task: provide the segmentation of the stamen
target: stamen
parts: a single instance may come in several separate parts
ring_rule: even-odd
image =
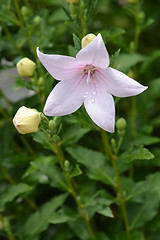
[[[89,84],[91,80],[91,75],[90,77],[91,71],[90,70],[88,71],[87,84]]]
[[[95,70],[99,69],[91,65],[87,65],[82,69],[84,69],[84,73],[87,74],[88,74],[87,79],[87,84],[89,84],[91,80],[95,79],[94,78],[94,76]]]

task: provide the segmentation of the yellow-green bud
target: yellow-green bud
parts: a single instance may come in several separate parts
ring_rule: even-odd
[[[25,6],[22,6],[20,10],[21,12],[22,17],[23,15],[23,18],[27,19],[30,15],[30,11],[28,7],[24,5]]]
[[[60,116],[56,116],[55,118],[54,116],[54,121],[57,127],[59,125],[61,121],[61,117]]]
[[[113,149],[114,151],[116,147],[116,142],[114,138],[112,138],[111,141],[111,145]]]
[[[33,20],[34,23],[38,25],[41,23],[41,17],[39,16],[35,16]]]
[[[57,128],[56,124],[53,119],[49,121],[49,129],[53,135],[54,134],[55,134],[57,130]]]
[[[36,68],[36,64],[31,60],[29,58],[25,57],[26,58],[22,58],[16,65],[18,73],[21,77],[29,77],[33,76],[34,73]]]
[[[82,48],[84,48],[86,46],[96,38],[96,35],[95,35],[91,33],[82,38],[81,43]]]
[[[64,0],[67,2],[73,4],[74,3],[78,3],[80,1],[78,0]]]
[[[52,138],[52,141],[57,144],[61,141],[60,137],[59,136],[55,134]]]
[[[67,173],[69,171],[70,167],[70,162],[67,160],[65,160],[64,163],[64,167]]]
[[[126,120],[123,118],[121,118],[117,120],[116,124],[117,130],[119,135],[124,135],[127,124]]]
[[[41,112],[40,114],[37,110],[28,108],[24,106],[22,106],[17,112],[14,117],[13,119],[13,123],[20,134],[25,134],[33,132],[37,132],[38,131],[38,127],[40,123],[41,119]]]

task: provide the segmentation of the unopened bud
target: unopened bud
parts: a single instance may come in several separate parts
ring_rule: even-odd
[[[61,117],[60,116],[56,116],[55,118],[54,116],[54,121],[57,127],[59,125],[61,121]]]
[[[83,49],[85,46],[86,46],[96,38],[96,35],[95,35],[91,33],[92,34],[89,34],[82,38],[84,39],[81,40],[81,45]]]
[[[38,25],[41,23],[41,17],[39,16],[35,16],[33,20],[34,23]]]
[[[30,15],[30,11],[28,7],[24,5],[25,6],[22,6],[20,10],[22,16],[26,21],[28,19]]]
[[[36,68],[36,64],[31,60],[28,58],[26,57],[22,59],[16,64],[18,73],[21,77],[31,77],[34,73]]]
[[[40,123],[41,119],[41,112],[40,114],[37,110],[28,108],[24,106],[22,106],[17,112],[13,119],[13,123],[20,134],[25,134],[33,132],[37,132],[38,131],[38,127]]]
[[[116,124],[117,130],[119,135],[124,135],[127,124],[126,120],[123,118],[121,118],[117,120]]]
[[[49,129],[53,135],[56,133],[57,129],[57,127],[54,121],[55,120],[50,120],[49,123]]]
[[[114,151],[116,147],[116,142],[114,138],[112,138],[111,141],[111,145],[113,149]]]
[[[74,3],[78,3],[80,1],[78,0],[64,0],[67,2],[73,4]]]
[[[61,141],[60,137],[59,136],[55,134],[52,138],[52,141],[57,144]]]
[[[64,163],[64,167],[67,173],[68,171],[69,173],[70,167],[70,162],[67,160],[65,160]]]

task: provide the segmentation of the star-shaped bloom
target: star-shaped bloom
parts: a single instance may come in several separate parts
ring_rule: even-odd
[[[115,107],[112,95],[119,97],[136,96],[148,88],[140,84],[123,73],[110,67],[109,66],[109,56],[100,33],[96,38],[90,43],[79,51],[76,56],[76,58],[62,55],[49,55],[41,53],[37,47],[37,53],[40,60],[49,73],[56,79],[60,81],[51,92],[46,102],[44,109],[44,113],[49,116],[61,116],[73,113],[75,111],[84,103],[85,109],[93,121],[101,128],[109,132],[114,132],[115,118]]]

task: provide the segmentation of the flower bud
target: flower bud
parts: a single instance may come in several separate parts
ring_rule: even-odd
[[[61,121],[61,117],[60,116],[56,116],[55,118],[54,116],[54,121],[57,127],[59,125]]]
[[[67,160],[65,160],[64,163],[64,168],[66,172],[69,172],[70,168],[70,162]]]
[[[38,131],[38,127],[40,123],[41,119],[41,112],[40,114],[37,110],[28,108],[24,106],[22,106],[17,112],[13,119],[13,123],[20,134],[25,134]]]
[[[125,119],[123,118],[121,118],[117,120],[116,124],[117,130],[119,135],[124,135],[127,124]]]
[[[86,46],[96,38],[96,35],[95,35],[91,33],[92,34],[89,34],[82,38],[84,39],[81,40],[81,45],[83,49],[85,46]]]
[[[31,60],[29,58],[25,57],[26,58],[23,58],[16,64],[18,73],[21,77],[31,77],[34,73],[36,68],[36,64]]]
[[[52,138],[52,141],[57,144],[61,141],[60,137],[59,136],[55,134]]]
[[[50,120],[49,123],[49,129],[53,135],[56,133],[57,129],[56,122],[55,124],[54,120]]]
[[[73,4],[74,3],[78,3],[80,1],[78,0],[64,0],[67,2]]]
[[[20,10],[22,16],[26,21],[30,15],[30,10],[27,6],[23,5],[25,6],[22,6]]]
[[[116,148],[116,142],[114,138],[112,138],[111,141],[111,145],[114,151]]]
[[[37,25],[39,25],[41,22],[41,17],[39,16],[35,16],[33,20],[33,22]]]

